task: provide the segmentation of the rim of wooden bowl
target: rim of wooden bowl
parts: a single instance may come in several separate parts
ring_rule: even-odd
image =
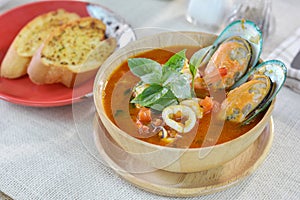
[[[106,120],[114,129],[118,130],[118,133],[134,142],[147,146],[151,148],[162,149],[166,149],[169,151],[184,152],[188,151],[193,152],[197,152],[200,150],[211,149],[212,147],[217,148],[223,147],[230,143],[232,143],[236,141],[241,140],[245,137],[254,132],[260,127],[268,122],[272,112],[274,108],[275,100],[273,100],[269,107],[266,111],[262,119],[252,128],[248,131],[242,135],[236,138],[220,144],[216,144],[211,146],[195,148],[177,148],[153,144],[139,139],[132,136],[121,129],[110,120],[107,115],[104,109],[102,97],[102,93],[106,83],[107,79],[103,80],[99,79],[103,76],[109,78],[114,71],[125,61],[125,59],[121,60],[117,64],[113,66],[113,70],[110,69],[111,73],[107,74],[105,73],[107,68],[111,67],[110,63],[112,63],[117,55],[119,57],[124,55],[122,54],[126,54],[126,51],[131,51],[129,47],[134,47],[136,43],[139,43],[152,37],[157,37],[168,34],[177,33],[186,35],[191,36],[195,36],[195,35],[199,36],[210,37],[211,39],[216,37],[216,35],[201,32],[183,31],[178,31],[176,32],[165,32],[143,38],[144,39],[134,41],[122,49],[118,50],[109,57],[102,65],[97,73],[94,83],[93,93],[94,95],[94,102],[96,107],[96,111],[98,114],[101,120]],[[133,53],[133,55],[128,55],[127,57],[139,54],[148,50],[138,51]],[[168,46],[162,46],[156,48],[162,48],[169,47],[177,45],[170,45]]]

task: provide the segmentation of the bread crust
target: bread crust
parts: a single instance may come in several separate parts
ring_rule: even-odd
[[[3,59],[1,66],[1,70],[0,73],[1,77],[3,77],[11,79],[18,78],[26,74],[27,72],[27,67],[31,59],[30,57],[24,57],[19,55],[16,50],[14,46],[14,43],[12,43],[9,48],[4,58]]]
[[[50,37],[46,40],[33,57],[29,65],[27,72],[31,80],[36,84],[44,84],[61,83],[68,87],[73,87],[84,82],[94,76],[101,65],[106,59],[116,48],[116,40],[112,38],[105,39],[105,25],[100,20],[90,17],[86,17],[69,23],[54,31]]]
[[[26,74],[28,65],[32,57],[38,48],[43,42],[51,33],[55,29],[70,21],[80,18],[80,16],[75,13],[66,12],[66,11],[62,9],[57,9],[59,10],[49,12],[38,16],[25,25],[17,35],[12,43],[9,48],[1,64],[1,69],[0,73],[1,77],[9,78],[12,79],[20,77]]]
[[[48,65],[42,62],[41,55],[41,51],[43,47],[43,45],[42,45],[37,52],[33,57],[28,68],[27,72],[32,82],[38,85],[49,84],[57,83],[61,83],[66,86],[70,88],[83,83],[91,78],[97,74],[98,68],[91,70],[79,73],[74,72],[70,70],[67,68],[58,66]]]

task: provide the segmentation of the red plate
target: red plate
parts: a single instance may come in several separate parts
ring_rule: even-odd
[[[18,104],[29,106],[46,107],[67,105],[78,101],[87,94],[92,92],[94,79],[92,79],[74,89],[65,87],[61,84],[39,85],[33,84],[27,76],[16,79],[12,79],[0,78],[0,98],[7,101]],[[124,24],[124,20],[113,14],[112,12],[105,8],[95,4],[91,4],[87,2],[73,1],[51,1],[44,1],[31,3],[17,7],[5,13],[0,16],[0,38],[0,63],[1,63],[12,41],[23,26],[35,17],[41,14],[49,12],[57,9],[62,8],[68,11],[76,13],[83,17],[91,15],[88,10],[88,6],[96,7],[96,18],[100,12],[100,18],[108,16],[109,20],[101,19],[105,22],[108,21],[110,27],[112,21],[119,26]],[[76,92],[72,93],[76,88]]]

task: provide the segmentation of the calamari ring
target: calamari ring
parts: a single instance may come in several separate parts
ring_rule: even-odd
[[[180,133],[186,133],[192,130],[196,123],[196,115],[194,111],[189,107],[184,105],[172,105],[170,106],[165,108],[162,113],[162,117],[165,122],[167,125],[175,130]],[[174,121],[176,120],[171,119],[171,116],[179,112],[181,113],[183,117],[187,118],[187,119],[184,123],[178,122]]]

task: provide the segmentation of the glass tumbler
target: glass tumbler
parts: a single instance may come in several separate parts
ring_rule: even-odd
[[[251,0],[253,1],[245,0],[227,0],[227,2],[230,8],[226,13],[225,15],[226,15],[224,23],[222,28],[223,28],[230,23],[236,20],[243,19],[251,20],[252,21],[257,24],[257,25],[261,30],[263,34],[263,39],[266,40],[269,35],[274,27],[273,19],[271,13],[271,4],[272,4],[271,0]]]
[[[199,29],[210,32],[216,32],[223,23],[224,16],[226,8],[226,1],[222,0],[190,0],[188,6],[186,14],[186,17],[187,21],[199,27]]]

